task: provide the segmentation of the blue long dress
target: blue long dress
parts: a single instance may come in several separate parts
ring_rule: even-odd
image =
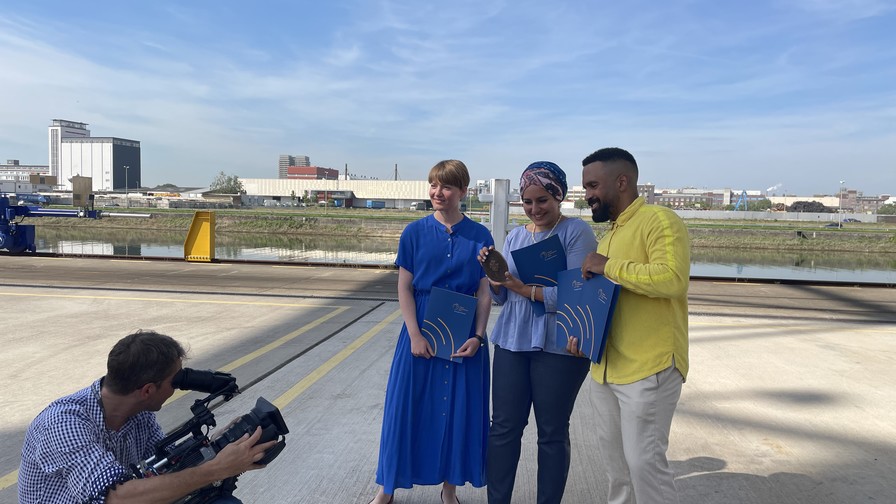
[[[485,461],[488,431],[489,399],[489,368],[488,345],[482,346],[474,357],[455,363],[434,357],[429,359],[412,357],[408,329],[404,324],[399,334],[387,385],[376,480],[389,495],[397,488],[411,488],[414,484],[435,485],[445,481],[460,486],[469,482],[476,487],[485,486]],[[476,258],[479,249],[494,243],[487,228],[465,217],[448,234],[445,227],[431,215],[407,225],[400,239],[396,265],[412,273],[417,319],[423,321],[431,287],[435,286],[474,296],[484,273]]]

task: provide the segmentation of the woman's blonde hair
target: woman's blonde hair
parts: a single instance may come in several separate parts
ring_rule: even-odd
[[[470,178],[468,170],[464,163],[458,160],[443,160],[433,166],[429,173],[428,180],[430,184],[437,182],[444,185],[449,185],[463,189],[469,187]]]

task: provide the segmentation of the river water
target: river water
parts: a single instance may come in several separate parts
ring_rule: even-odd
[[[896,284],[896,254],[881,254],[769,251],[745,251],[737,249],[695,249],[692,253],[691,276],[725,278],[734,280],[748,279],[800,280],[826,282]],[[392,265],[397,249],[397,238],[333,237],[286,236],[274,234],[218,233],[216,237],[215,257],[220,260],[273,261],[307,263],[375,265]],[[77,255],[116,255],[175,258],[183,257],[184,232],[180,231],[116,230],[43,227],[39,229],[36,243],[38,251]]]

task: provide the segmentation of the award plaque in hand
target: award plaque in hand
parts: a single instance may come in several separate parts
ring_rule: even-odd
[[[496,282],[502,282],[506,281],[505,273],[508,271],[508,265],[504,257],[495,249],[490,249],[487,254],[484,261],[481,263],[488,278]]]

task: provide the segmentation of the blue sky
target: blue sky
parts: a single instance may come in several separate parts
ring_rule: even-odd
[[[641,180],[661,186],[774,190],[779,194],[834,194],[840,184],[872,194],[896,192],[896,3],[884,0],[759,0],[752,2],[685,1],[657,2],[461,0],[430,3],[414,0],[252,2],[163,0],[150,2],[4,2],[0,8],[0,158],[47,165],[47,125],[55,118],[87,122],[94,136],[115,136],[142,141],[143,184],[207,185],[220,170],[244,178],[275,177],[278,154],[308,154],[313,164],[391,180],[396,162],[400,179],[424,179],[433,163],[449,157],[466,161],[473,178],[517,178],[528,162],[547,158],[563,166],[573,184],[581,183],[581,158],[600,147],[617,146],[630,150],[640,162]]]

